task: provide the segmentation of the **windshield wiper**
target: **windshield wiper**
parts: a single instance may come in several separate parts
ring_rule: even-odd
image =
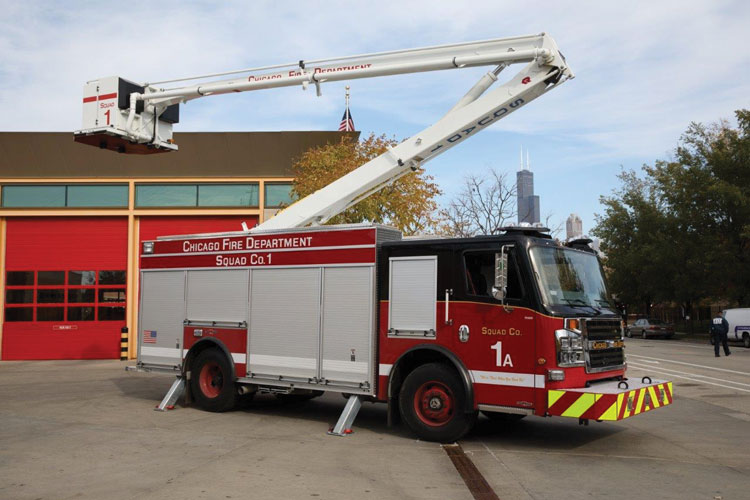
[[[610,308],[612,308],[612,304],[608,301],[604,299],[595,299],[596,302],[607,306]]]
[[[560,300],[566,301],[569,306],[574,307],[583,307],[590,308],[593,312],[594,315],[600,315],[601,313],[597,308],[586,302],[581,299],[575,298],[563,298]]]

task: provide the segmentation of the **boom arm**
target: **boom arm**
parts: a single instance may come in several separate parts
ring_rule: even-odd
[[[320,224],[479,131],[499,120],[573,76],[553,39],[545,34],[312,61],[250,69],[231,73],[252,73],[248,76],[170,89],[157,88],[153,84],[140,86],[115,77],[88,82],[84,88],[84,128],[75,133],[77,141],[123,152],[146,153],[177,149],[171,138],[171,127],[175,120],[177,104],[204,96],[297,85],[315,85],[318,93],[322,82],[479,66],[493,66],[446,115],[433,125],[327,186],[300,200],[253,230],[274,229]],[[522,70],[507,83],[482,96],[504,68],[513,63],[526,63]],[[200,79],[231,74],[225,73],[189,78]]]

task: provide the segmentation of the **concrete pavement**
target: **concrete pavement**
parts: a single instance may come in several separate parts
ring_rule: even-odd
[[[132,498],[285,498],[470,499],[471,495],[440,445],[417,441],[403,429],[387,429],[384,405],[365,404],[354,426],[355,434],[344,438],[326,436],[325,430],[335,422],[346,401],[333,394],[302,404],[284,404],[269,395],[258,398],[252,408],[217,415],[183,407],[164,413],[152,411],[172,382],[171,376],[125,372],[119,361],[53,362],[0,362],[0,499]],[[660,340],[626,339],[631,378],[647,375],[674,380],[675,404],[616,423],[594,423],[581,427],[575,419],[529,417],[515,424],[499,424],[483,419],[461,445],[500,498],[746,498],[750,487],[750,351],[736,345],[730,358],[713,358],[712,346]]]

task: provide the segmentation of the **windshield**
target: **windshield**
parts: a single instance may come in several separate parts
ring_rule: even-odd
[[[605,284],[598,260],[594,254],[568,249],[538,246],[530,248],[530,255],[543,298],[544,303],[549,306],[565,305],[574,307],[579,306],[586,306],[599,308],[613,308],[608,298]]]

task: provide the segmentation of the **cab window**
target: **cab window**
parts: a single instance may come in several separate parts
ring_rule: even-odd
[[[487,298],[492,298],[492,288],[494,283],[495,263],[495,251],[478,251],[476,252],[465,252],[464,257],[465,281],[467,294],[471,296]],[[512,249],[508,255],[508,272],[507,299],[523,299],[523,293],[514,251]]]

